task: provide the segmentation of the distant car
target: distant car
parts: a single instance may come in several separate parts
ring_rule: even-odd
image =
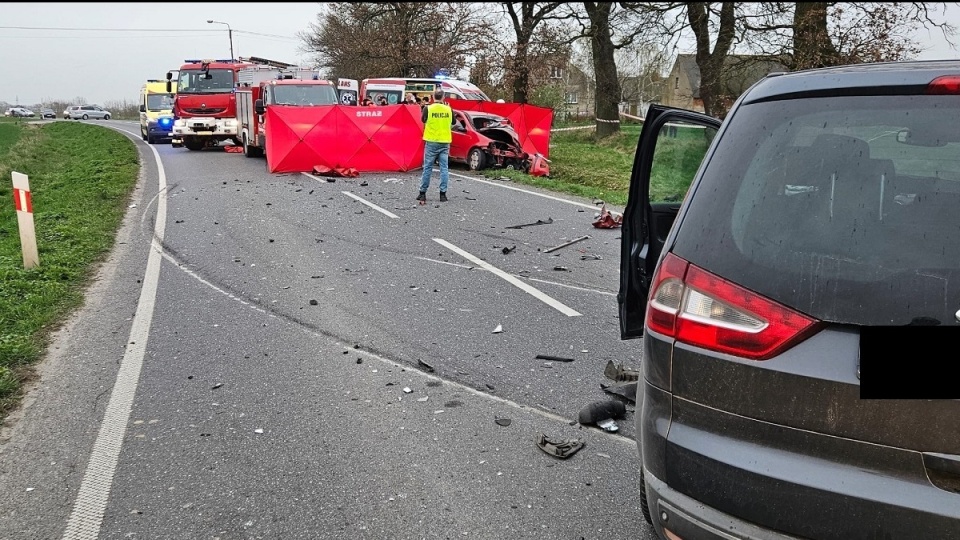
[[[69,116],[72,119],[80,119],[84,120],[91,119],[98,119],[109,120],[111,116],[110,112],[96,105],[85,105],[70,109]]]
[[[66,119],[70,119],[70,112],[74,110],[79,110],[81,106],[68,106],[63,112],[63,118]]]
[[[454,111],[455,124],[453,128],[449,159],[455,162],[465,163],[470,170],[476,171],[491,167],[504,167],[527,171],[530,164],[530,156],[522,150],[518,136],[508,118],[493,114],[469,111]]]
[[[48,119],[54,119],[56,118],[56,114],[54,110],[49,108],[42,108],[41,111],[41,118]]]
[[[9,116],[16,117],[33,117],[37,115],[31,110],[24,107],[14,107],[9,110]]]

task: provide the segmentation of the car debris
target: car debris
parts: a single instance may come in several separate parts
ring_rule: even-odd
[[[559,245],[542,251],[544,253],[550,253],[576,243],[590,238],[589,234],[580,237]]]
[[[571,358],[539,354],[534,358],[543,360],[563,362],[573,362],[575,359]]]
[[[552,224],[554,220],[550,217],[548,217],[547,220],[543,220],[539,219],[536,222],[518,225],[510,226],[504,228],[511,229],[521,229],[525,227],[547,224]]]
[[[623,398],[635,404],[636,402],[636,396],[638,385],[638,381],[612,385],[601,383],[600,385],[601,389],[606,392]]]
[[[610,379],[617,382],[634,381],[638,381],[640,373],[639,370],[625,367],[621,364],[614,363],[613,360],[609,360],[604,370],[604,375]]]
[[[580,424],[587,425],[595,425],[607,431],[613,432],[618,430],[615,420],[623,417],[626,412],[626,406],[618,401],[609,400],[594,402],[581,409],[578,418]]]
[[[579,439],[559,439],[548,436],[542,433],[538,433],[536,441],[538,447],[546,453],[559,459],[567,459],[584,447],[585,443]]]

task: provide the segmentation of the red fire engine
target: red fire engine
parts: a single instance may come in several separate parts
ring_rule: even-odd
[[[176,147],[185,146],[191,150],[199,150],[208,146],[214,146],[225,140],[233,140],[236,144],[240,143],[236,118],[236,98],[235,94],[239,71],[255,64],[244,61],[230,60],[188,60],[180,67],[177,82],[177,92],[173,107],[174,121],[172,132],[172,144]],[[167,81],[172,88],[173,72],[167,72]]]
[[[241,142],[246,157],[258,157],[266,155],[267,126],[265,120],[266,108],[280,106],[306,107],[338,104],[337,88],[331,81],[320,79],[319,74],[316,70],[273,61],[245,68],[239,72],[239,87],[237,91],[237,121]]]

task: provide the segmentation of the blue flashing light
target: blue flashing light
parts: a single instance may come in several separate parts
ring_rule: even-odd
[[[172,125],[173,119],[169,117],[162,117],[158,119],[158,122],[160,126],[166,128],[171,126]]]
[[[437,73],[434,78],[440,80],[445,80],[449,78],[448,76],[441,72],[439,73]]]

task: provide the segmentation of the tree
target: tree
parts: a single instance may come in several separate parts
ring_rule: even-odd
[[[494,37],[494,26],[483,11],[482,4],[418,2],[360,3],[337,2],[325,5],[325,11],[318,14],[316,23],[311,23],[309,30],[300,34],[303,51],[314,56],[316,64],[330,76],[359,79],[375,76],[431,77],[440,72],[459,75],[473,57],[485,51],[487,42]]]
[[[558,58],[565,60],[569,57],[569,40],[559,28],[547,26],[550,21],[558,21],[569,17],[569,14],[558,15],[562,2],[545,3],[531,2],[503,2],[502,4],[510,22],[516,39],[513,50],[506,67],[506,77],[511,83],[514,102],[527,103],[530,90],[531,76],[539,66],[540,70]]]
[[[912,2],[890,3],[862,2],[798,2],[794,3],[767,3],[749,4],[753,9],[745,20],[746,39],[749,47],[776,56],[791,70],[796,70],[857,63],[908,60],[922,52],[916,36],[920,29],[939,30],[951,45],[957,29],[951,24],[937,20],[942,10],[945,15],[946,3],[924,3]]]

